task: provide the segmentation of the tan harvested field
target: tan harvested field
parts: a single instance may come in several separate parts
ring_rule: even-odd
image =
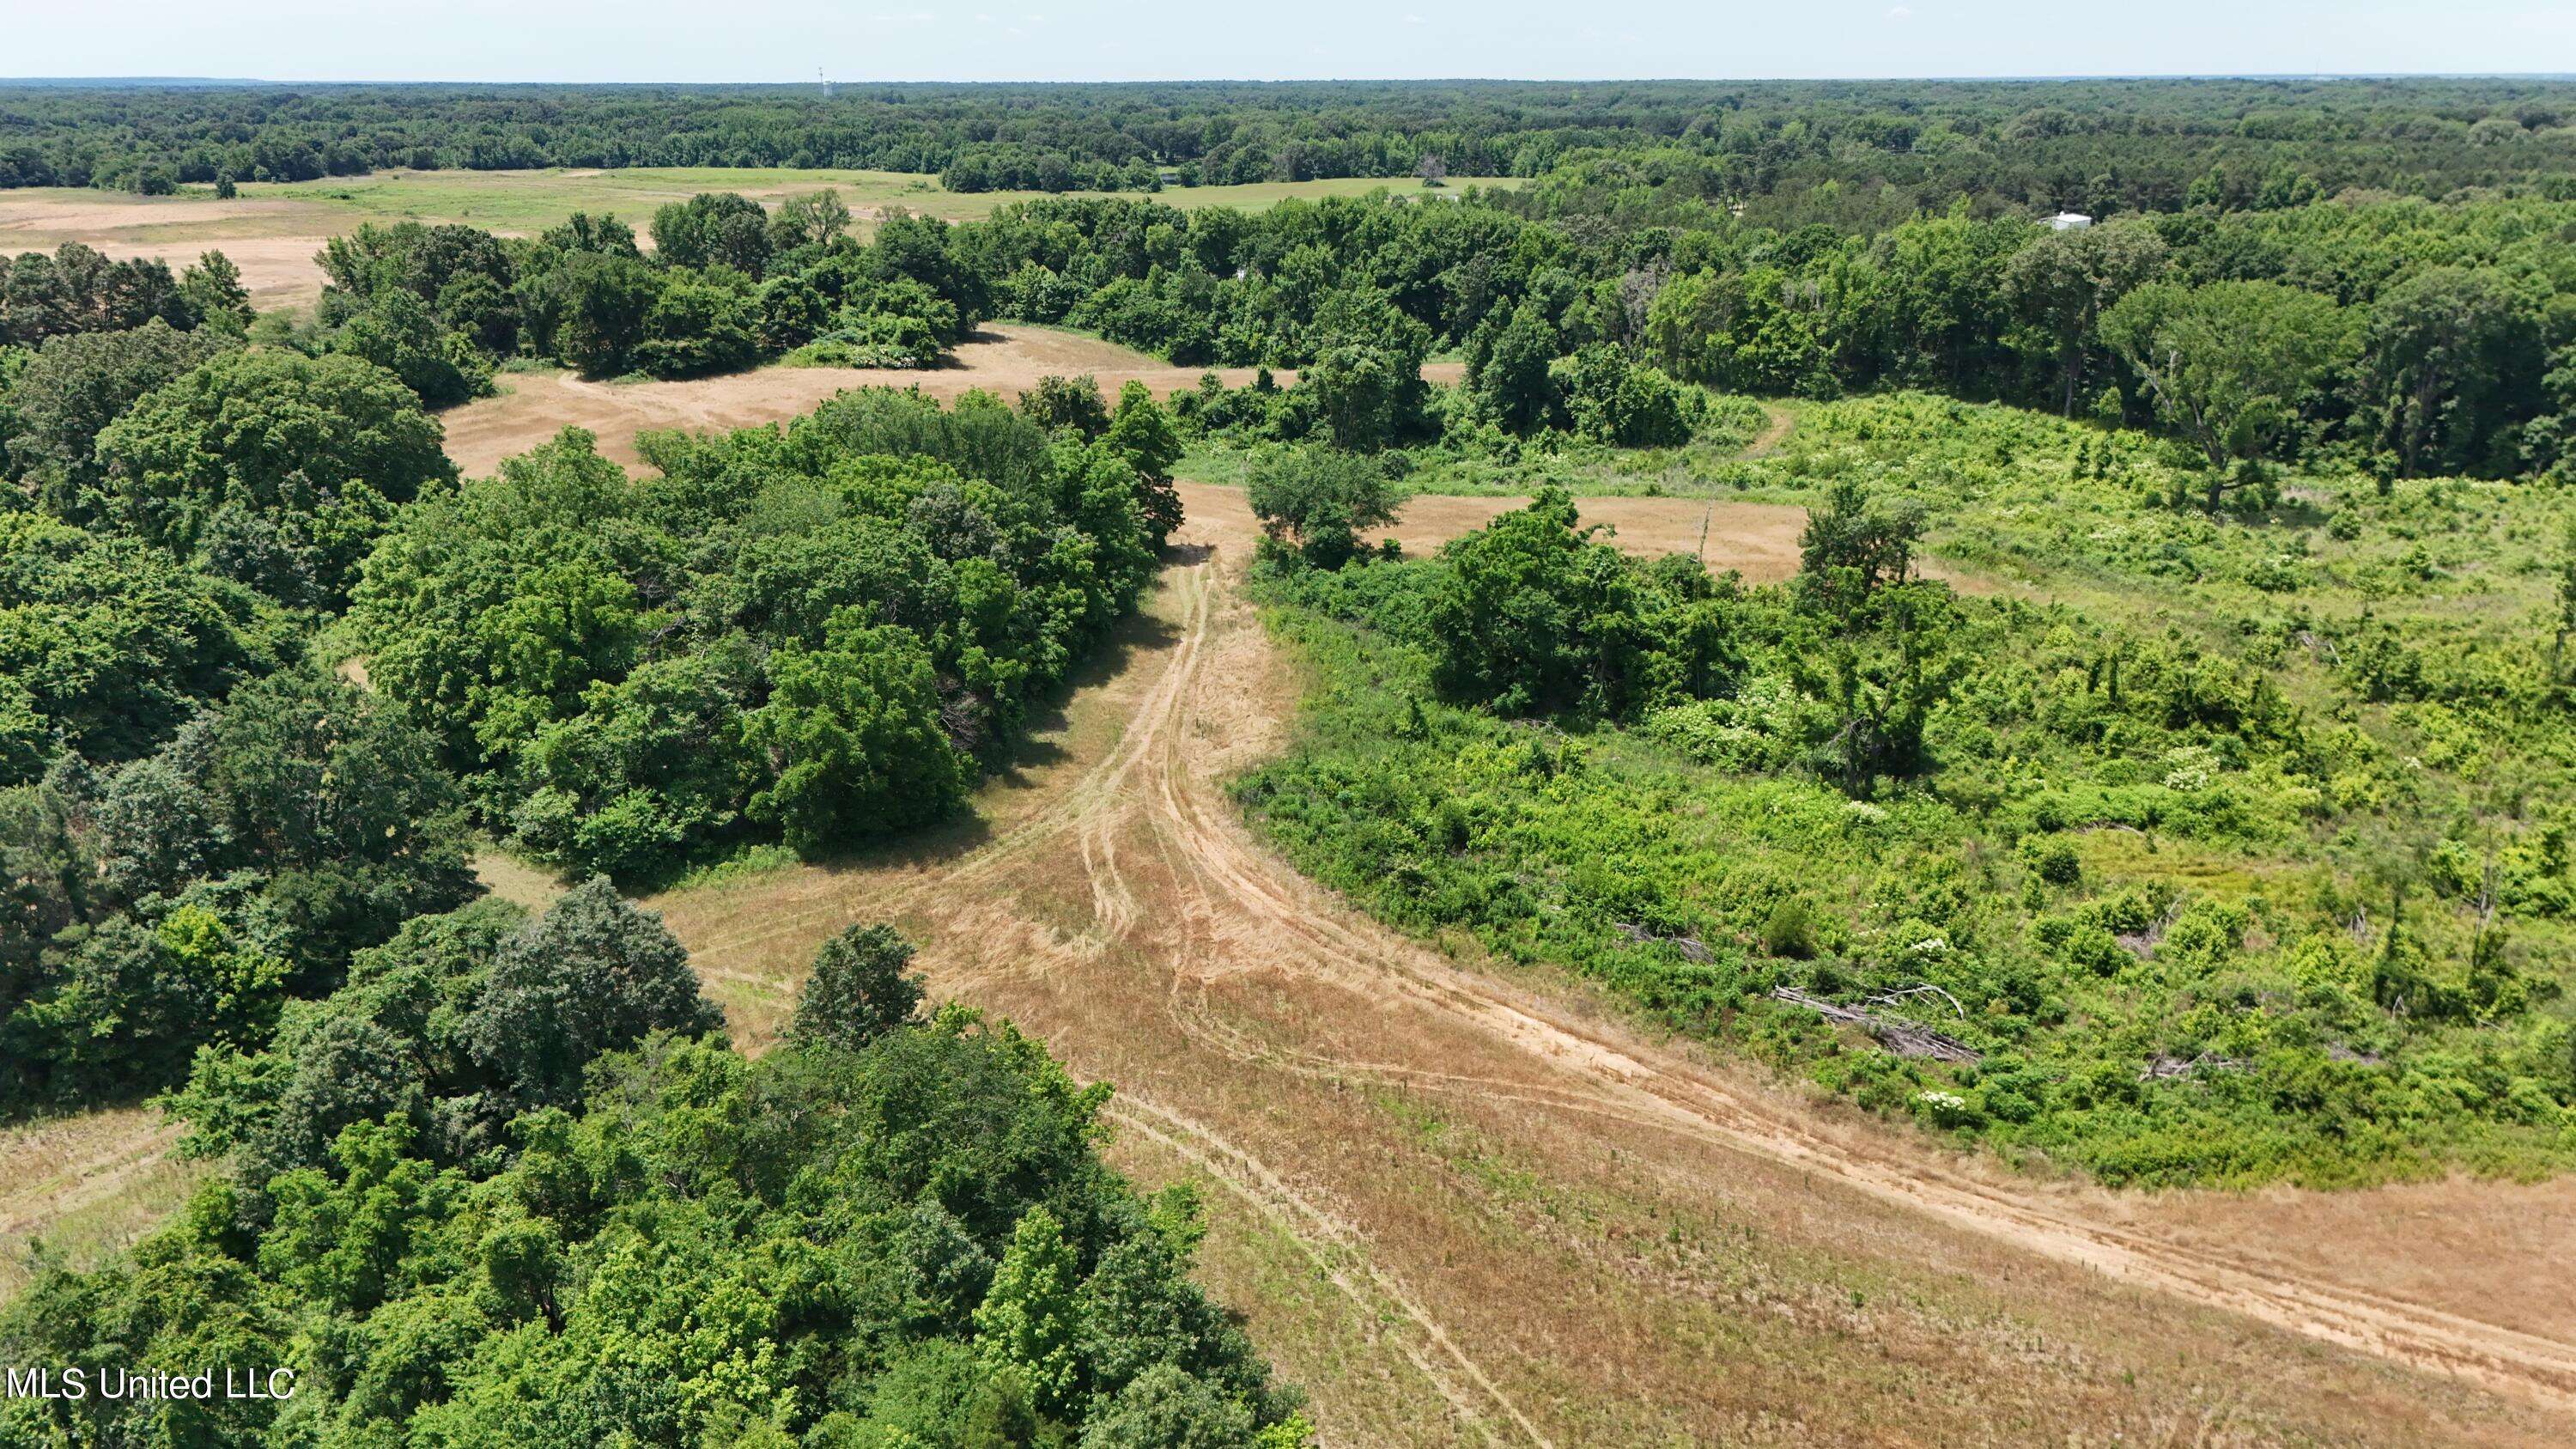
[[[310,305],[319,294],[323,278],[313,258],[330,236],[352,230],[365,218],[331,207],[296,200],[143,198],[102,191],[45,189],[0,193],[0,254],[51,249],[66,242],[83,242],[113,258],[160,257],[177,270],[207,250],[222,250],[240,269],[254,305],[264,310]]]
[[[562,370],[515,372],[498,379],[503,393],[444,413],[448,451],[469,474],[480,474],[569,424],[597,433],[602,453],[630,466],[639,462],[632,440],[637,431],[668,428],[731,429],[793,418],[843,389],[868,386],[913,387],[946,400],[980,389],[1011,400],[1045,376],[1092,375],[1112,398],[1127,381],[1141,381],[1163,395],[1193,387],[1211,369],[1232,386],[1251,381],[1253,369],[1177,367],[1142,353],[1078,333],[1021,324],[991,324],[957,349],[953,365],[929,370],[774,367],[718,377],[674,382],[592,382]],[[1464,373],[1460,363],[1433,363],[1423,370],[1434,381],[1454,381]],[[1276,374],[1284,385],[1296,377],[1288,371]]]
[[[2140,1198],[2017,1177],[1635,1031],[1572,983],[1394,937],[1287,869],[1243,831],[1221,782],[1277,746],[1298,685],[1236,589],[1254,530],[1237,491],[1191,485],[1189,523],[1151,611],[959,826],[841,865],[796,868],[658,899],[749,1048],[771,1040],[818,941],[850,921],[891,920],[915,938],[935,992],[992,1009],[1044,1038],[1080,1075],[1118,1084],[1116,1159],[1147,1182],[1194,1178],[1216,1205],[1204,1276],[1249,1313],[1256,1340],[1311,1390],[1329,1443],[2565,1443],[2576,1425],[2576,1272],[2563,1252],[2518,1263],[2529,1283],[2498,1311],[2499,1241],[2548,1250],[2576,1202],[2576,1183],[2502,1191],[2472,1183],[2336,1197]],[[2421,1211],[2452,1220],[2442,1235],[2408,1228]]]
[[[29,1279],[39,1244],[48,1260],[75,1267],[89,1265],[130,1244],[179,1205],[208,1167],[175,1158],[169,1151],[180,1131],[150,1108],[125,1108],[30,1121],[0,1130],[0,1303],[15,1295]]]

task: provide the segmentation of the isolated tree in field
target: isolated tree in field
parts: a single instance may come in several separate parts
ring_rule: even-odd
[[[2092,353],[2101,315],[2130,291],[2156,278],[2166,266],[2167,247],[2158,233],[2144,225],[2114,224],[2044,233],[2009,258],[2000,279],[2004,294],[2024,326],[2020,346],[2048,358],[2056,368],[2061,414],[2070,416]]]
[[[769,221],[775,251],[788,251],[800,246],[826,244],[847,233],[853,215],[832,188],[788,198]]]
[[[907,972],[914,948],[888,925],[849,926],[822,946],[800,995],[790,1032],[799,1041],[849,1050],[858,1050],[882,1034],[913,1020],[923,997],[920,982]]]
[[[2389,288],[2372,305],[2361,356],[2366,405],[2374,410],[2379,443],[2395,452],[2401,475],[2474,469],[2491,461],[2482,456],[2502,423],[2542,369],[2539,330],[2506,279],[2492,270],[2437,267],[2420,271]]]
[[[1913,553],[1925,525],[1921,506],[1911,500],[1875,498],[1860,479],[1845,475],[1830,486],[1824,507],[1810,509],[1801,540],[1801,570],[1795,585],[1799,599],[1842,613],[1880,588],[1906,581],[1912,569]]]
[[[2161,416],[2203,452],[2209,465],[2205,504],[2214,511],[2243,478],[2229,472],[2229,464],[2260,458],[2296,419],[2301,395],[2337,372],[2349,359],[2354,337],[2348,316],[2327,297],[2270,282],[2216,282],[2195,289],[2161,282],[2137,288],[2103,315],[2104,339],[2145,379]]]
[[[1327,568],[1339,568],[1360,549],[1360,535],[1393,519],[1396,498],[1384,468],[1368,457],[1327,449],[1303,447],[1265,450],[1250,462],[1248,500],[1269,538],[1294,548],[1308,563]]]
[[[1426,188],[1436,188],[1444,185],[1448,174],[1448,169],[1444,159],[1435,152],[1425,152],[1415,170],[1415,174]]]

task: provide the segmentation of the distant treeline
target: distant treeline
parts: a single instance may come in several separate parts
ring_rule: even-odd
[[[328,86],[0,86],[0,186],[93,185],[152,191],[219,180],[303,180],[389,168],[498,169],[576,166],[854,167],[940,173],[952,190],[1125,188],[1415,175],[1432,156],[1453,176],[1537,176],[1577,153],[1674,147],[1731,200],[1823,192],[1822,206],[1906,210],[1964,196],[2014,205],[2081,205],[2102,211],[2175,209],[2195,199],[2251,204],[2358,186],[2429,195],[2576,177],[2576,83],[2533,79],[1900,82],[1408,82],[1077,85],[842,85],[827,96],[813,87]]]

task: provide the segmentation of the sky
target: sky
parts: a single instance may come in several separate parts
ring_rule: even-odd
[[[2168,0],[2114,5],[2074,0],[1485,0],[1296,0],[1273,6],[1178,0],[1072,3],[1058,0],[496,0],[0,0],[0,77],[190,76],[306,80],[811,82],[819,69],[835,80],[1100,80],[1510,77],[1544,79],[2576,72],[2576,0]]]

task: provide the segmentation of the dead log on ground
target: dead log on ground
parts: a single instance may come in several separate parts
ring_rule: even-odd
[[[2164,1054],[2151,1057],[2141,1068],[2138,1080],[2143,1083],[2195,1076],[2206,1072],[2246,1070],[2250,1063],[2203,1053],[2189,1059],[2183,1059]]]
[[[1672,946],[1685,960],[1699,964],[1708,964],[1714,960],[1714,953],[1701,939],[1691,935],[1661,936],[1638,924],[1622,922],[1616,924],[1615,929],[1630,941],[1640,944],[1662,944]]]
[[[1826,1019],[1835,1023],[1859,1026],[1895,1055],[1972,1065],[1981,1061],[1981,1054],[1954,1037],[1910,1021],[1881,1015],[1864,1007],[1844,1006],[1791,987],[1776,987],[1770,994],[1772,998],[1817,1012]]]

